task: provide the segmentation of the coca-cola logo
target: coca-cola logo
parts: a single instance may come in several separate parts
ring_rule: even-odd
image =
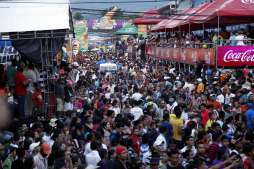
[[[243,4],[244,3],[247,4],[254,3],[254,0],[241,0]]]
[[[205,52],[205,54],[204,59],[207,64],[210,64],[210,52]]]
[[[191,60],[192,62],[196,62],[197,55],[197,51],[192,51],[192,55]]]
[[[182,53],[181,60],[186,60],[186,51],[185,49]]]
[[[148,49],[148,54],[151,54],[151,48]]]
[[[174,50],[174,52],[173,57],[176,58],[177,58],[177,50]]]
[[[225,61],[223,62],[250,62],[248,61],[254,62],[254,50],[247,50],[243,53],[239,52],[235,52],[234,54],[233,50],[229,50],[224,56],[223,60]]]
[[[167,50],[166,55],[168,58],[170,55],[170,50]]]
[[[154,55],[154,47],[152,50],[152,55]]]

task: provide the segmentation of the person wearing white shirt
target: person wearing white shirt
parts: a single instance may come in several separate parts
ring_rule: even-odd
[[[185,86],[184,84],[183,88],[185,91],[188,86],[189,90],[190,91],[191,91],[195,89],[195,87],[193,83],[192,85],[190,78],[189,81],[185,83]]]
[[[91,149],[92,149],[91,153],[87,154],[85,160],[86,158],[86,163],[88,167],[90,165],[97,166],[98,163],[101,159],[97,150],[98,150],[99,146],[99,142],[95,141],[92,141],[90,145]]]
[[[163,125],[159,127],[160,134],[159,135],[156,139],[156,141],[160,141],[165,143],[163,145],[164,149],[163,151],[166,150],[167,150],[167,144],[165,134],[166,136],[167,130],[167,126]]]
[[[216,101],[217,101],[222,104],[224,104],[224,96],[222,94],[220,89],[218,89],[217,92],[217,96]]]
[[[194,138],[192,136],[188,136],[186,139],[186,143],[187,145],[179,151],[181,151],[181,153],[187,152],[185,151],[189,150],[192,150],[195,155],[197,152],[197,151],[194,146]]]
[[[235,94],[231,93],[231,89],[228,89],[225,100],[225,104],[229,104],[230,102],[230,98],[234,98],[235,96]]]
[[[239,35],[235,37],[235,43],[237,43],[236,46],[245,46],[244,41],[243,41],[245,38],[244,34],[243,36],[243,32],[244,31],[240,30],[238,32]]]
[[[131,115],[132,113],[134,117],[134,120],[132,121],[134,121],[138,120],[141,115],[143,115],[143,110],[142,109],[138,107],[138,101],[134,100],[133,103],[134,105],[135,103],[135,107],[133,107],[130,111]]]
[[[101,141],[102,135],[101,133],[97,131],[93,131],[93,134],[96,142],[97,140],[97,142]],[[91,147],[91,143],[92,142],[88,143],[85,149],[84,154],[85,156],[90,153],[92,152]],[[107,151],[107,146],[106,145],[102,143],[102,148],[106,149]]]
[[[107,86],[110,90],[110,94],[113,94],[114,92],[115,84],[114,86],[112,79],[109,83],[111,84],[107,85]]]
[[[131,99],[133,99],[137,101],[141,99],[142,96],[139,92],[138,94],[138,89],[135,89],[136,94],[135,92],[131,97]]]

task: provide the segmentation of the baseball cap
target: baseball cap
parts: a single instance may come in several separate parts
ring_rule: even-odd
[[[165,133],[163,132],[167,131],[167,127],[163,125],[159,127],[160,134],[161,133]]]
[[[22,127],[19,127],[18,129],[19,133],[21,130],[21,132],[26,130]]]
[[[148,105],[148,106],[153,105],[153,102],[149,102]]]
[[[164,144],[165,142],[160,140],[156,140],[153,145],[154,147]]]
[[[179,80],[181,78],[177,77],[176,76],[176,80]]]
[[[197,81],[202,82],[202,79],[200,78],[198,78]]]
[[[217,81],[214,81],[213,84],[216,85],[217,83]]]
[[[150,165],[159,165],[159,159],[157,158],[151,158],[150,161]]]
[[[33,143],[29,146],[29,150],[32,152],[33,151],[35,147],[39,146],[40,142],[36,142],[38,143]]]
[[[38,133],[39,133],[43,131],[43,129],[39,128],[38,128],[34,130]]]
[[[7,134],[8,135],[6,135],[3,137],[4,141],[10,141],[12,138],[12,136]]]
[[[248,103],[247,107],[253,107],[253,103]]]
[[[116,150],[116,154],[120,154],[121,152],[126,151],[126,148],[124,147],[120,147]]]
[[[210,97],[215,96],[214,94],[211,94]]]
[[[170,102],[174,102],[174,98],[170,98],[169,101]]]
[[[41,149],[42,148],[44,153],[47,154],[51,154],[51,152],[50,145],[48,143],[44,143],[41,145]]]

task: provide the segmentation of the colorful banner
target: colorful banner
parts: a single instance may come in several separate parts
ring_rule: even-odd
[[[78,41],[80,48],[80,50],[84,50],[87,51],[88,49],[88,32],[87,21],[85,20],[79,20],[81,21],[76,20],[74,24],[74,27],[76,35],[76,41]]]
[[[103,19],[93,20],[82,20],[88,23],[87,24],[88,30],[105,29],[112,29],[117,30],[122,28],[123,27],[127,25],[131,25],[132,24],[132,20],[109,20],[105,18],[101,18]],[[75,21],[75,23],[78,22],[80,21]]]
[[[248,64],[248,66],[254,66],[254,46],[219,46],[218,49],[218,66],[244,66],[244,64]]]
[[[165,59],[183,63],[194,65],[197,61],[202,60],[203,60],[209,65],[215,65],[215,49],[200,49],[176,48],[156,47],[149,46],[145,49],[147,50],[147,55],[150,56]]]

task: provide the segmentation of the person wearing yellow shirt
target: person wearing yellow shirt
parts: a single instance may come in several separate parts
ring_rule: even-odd
[[[170,119],[170,123],[173,125],[173,129],[174,133],[173,138],[176,139],[178,149],[184,148],[183,147],[182,138],[181,134],[184,134],[184,131],[182,130],[183,124],[183,120],[180,120],[182,112],[181,113],[180,109],[175,110],[174,112],[176,116],[176,118],[171,120]]]
[[[211,128],[212,125],[215,121],[215,117],[216,119],[214,112],[210,112],[209,114],[209,118],[210,118],[207,122],[205,128],[206,132],[209,128]]]
[[[202,79],[200,78],[197,79],[199,85],[198,86],[197,92],[200,93],[204,90],[204,84],[202,83]]]

